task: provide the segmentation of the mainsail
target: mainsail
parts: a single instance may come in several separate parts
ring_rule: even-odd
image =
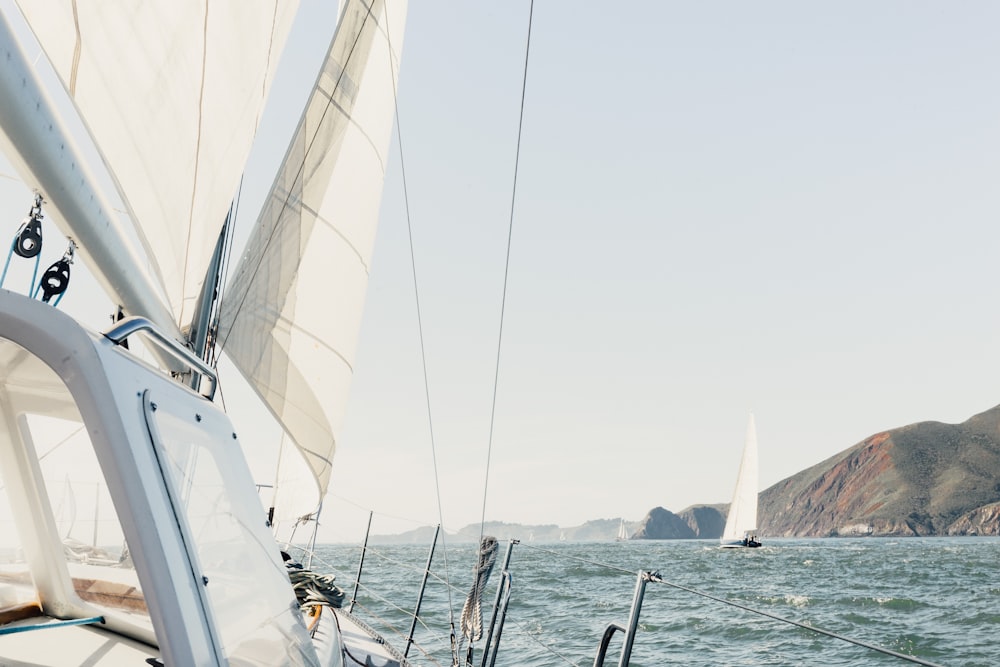
[[[328,487],[337,434],[343,419],[369,271],[395,105],[395,87],[405,16],[405,1],[348,0],[323,67],[269,195],[228,288],[221,309],[218,340],[223,350],[254,388],[302,453],[317,484],[314,509]]]
[[[112,175],[159,279],[177,325],[187,326],[217,238],[240,179],[277,61],[298,5],[296,0],[221,1],[189,0],[161,3],[128,0],[121,2],[80,2],[76,0],[18,0],[18,5],[70,95]]]
[[[755,423],[752,413],[748,421],[742,458],[732,501],[730,506],[722,539],[722,541],[743,539],[745,531],[756,530],[758,495],[758,456]]]

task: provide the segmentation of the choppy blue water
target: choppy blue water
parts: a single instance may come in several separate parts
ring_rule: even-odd
[[[512,595],[496,664],[505,666],[592,665],[602,632],[610,622],[626,625],[639,570],[657,570],[664,580],[749,607],[945,666],[996,665],[1000,660],[997,639],[1000,628],[1000,538],[863,538],[859,539],[771,540],[761,549],[721,550],[714,541],[637,541],[606,543],[517,544],[511,553]],[[646,589],[631,663],[634,667],[658,665],[905,665],[909,663],[662,584],[650,583]],[[408,631],[430,545],[372,546],[366,556],[357,612],[382,631],[389,642],[400,647]],[[424,664],[450,664],[447,633],[450,608],[457,622],[471,581],[476,552],[474,545],[447,546],[448,587],[444,584],[445,556],[439,544],[415,636],[419,649],[411,649],[410,658]],[[317,549],[324,562],[331,565],[351,598],[361,549],[337,544]],[[488,614],[496,592],[496,577],[504,545],[483,602]],[[618,664],[622,633],[613,638],[606,665]]]

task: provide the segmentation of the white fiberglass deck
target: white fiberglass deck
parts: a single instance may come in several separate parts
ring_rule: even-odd
[[[159,658],[159,651],[149,646],[105,630],[98,625],[88,626],[79,625],[47,628],[1,636],[3,650],[2,664],[6,667],[115,667],[119,666],[140,667],[147,664],[149,658]],[[33,617],[5,625],[4,629],[37,625],[53,621],[45,617]]]

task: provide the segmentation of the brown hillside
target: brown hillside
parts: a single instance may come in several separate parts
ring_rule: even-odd
[[[902,535],[965,534],[997,534],[998,511],[989,505],[1000,502],[1000,405],[957,425],[934,422],[919,423],[879,433],[819,464],[779,482],[762,493],[758,515],[761,533],[772,536],[817,536],[853,534]]]

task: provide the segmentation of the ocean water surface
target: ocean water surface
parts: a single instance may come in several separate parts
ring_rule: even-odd
[[[1000,632],[1000,539],[988,537],[947,538],[768,540],[762,549],[720,549],[715,541],[635,541],[600,543],[514,544],[510,565],[512,592],[496,666],[592,665],[601,637],[609,623],[627,625],[639,571],[657,571],[665,582],[647,584],[630,664],[635,667],[659,665],[906,665],[911,663],[699,595],[694,591],[943,666],[985,666],[1000,663],[997,637]],[[431,545],[370,546],[366,553],[355,611],[398,647],[404,646]],[[458,628],[462,606],[469,592],[477,551],[474,544],[447,545],[446,550],[438,543],[409,658],[419,664],[450,664],[448,630],[451,617]],[[332,570],[351,599],[361,554],[360,546],[328,545],[318,547],[313,570]],[[501,542],[497,563],[482,600],[487,624],[507,543]],[[605,665],[617,665],[624,635],[615,633]],[[481,664],[482,640],[474,645],[475,665]]]

